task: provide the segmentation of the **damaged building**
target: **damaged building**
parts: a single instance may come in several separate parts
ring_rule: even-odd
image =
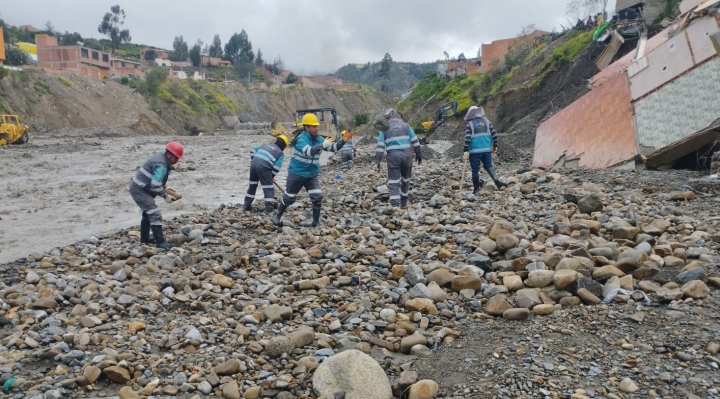
[[[637,163],[650,168],[665,169],[672,167],[680,158],[713,144],[720,136],[720,13],[720,0],[685,0],[682,4],[679,18],[664,30],[651,38],[640,38],[636,49],[603,69],[590,80],[590,92],[540,125],[537,131],[533,165],[543,167],[583,167],[590,168],[635,167]]]

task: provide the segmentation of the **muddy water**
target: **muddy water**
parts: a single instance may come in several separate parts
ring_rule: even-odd
[[[52,248],[71,244],[88,237],[138,225],[141,214],[127,192],[128,184],[138,167],[152,154],[162,151],[168,137],[146,137],[102,138],[35,138],[29,145],[0,147],[0,162],[3,172],[0,178],[0,263],[9,262],[35,252],[44,253]],[[167,184],[183,194],[183,200],[168,205],[160,199],[158,203],[164,217],[168,218],[182,214],[215,209],[221,204],[241,203],[248,184],[249,152],[253,146],[272,141],[271,137],[254,135],[239,137],[184,137],[180,140],[185,144],[185,161],[197,169],[193,171],[172,173]],[[277,180],[284,185],[290,153]],[[262,191],[258,189],[258,199],[262,199]]]

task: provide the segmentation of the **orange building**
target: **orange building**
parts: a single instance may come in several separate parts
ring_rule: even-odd
[[[111,69],[110,54],[105,52],[76,45],[58,45],[57,38],[44,34],[37,34],[36,39],[38,66],[42,68],[57,70],[66,70],[100,79],[108,78]]]
[[[550,34],[550,32],[536,30],[528,35],[508,39],[496,40],[489,44],[482,44],[481,49],[481,55],[482,61],[481,72],[484,73],[491,71],[501,65],[504,61],[505,57],[514,46],[526,44],[533,44],[538,43],[542,40],[542,36]]]

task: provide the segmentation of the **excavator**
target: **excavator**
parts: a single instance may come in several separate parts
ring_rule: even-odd
[[[20,124],[19,119],[17,115],[0,115],[0,146],[10,144],[25,144],[29,141],[28,126]]]
[[[446,119],[455,115],[457,111],[458,101],[454,100],[445,104],[444,104],[436,110],[435,118],[421,123],[426,135],[429,134],[445,122]]]

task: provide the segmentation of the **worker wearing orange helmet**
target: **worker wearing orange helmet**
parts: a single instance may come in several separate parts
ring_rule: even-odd
[[[130,183],[128,188],[133,199],[142,212],[140,242],[144,244],[150,243],[150,229],[153,234],[157,248],[168,249],[173,246],[165,241],[162,230],[162,215],[155,202],[155,197],[163,197],[168,204],[180,199],[180,195],[165,187],[172,167],[179,161],[183,154],[183,146],[179,143],[174,141],[167,144],[164,152],[152,156],[142,165]]]
[[[254,147],[251,152],[251,162],[249,182],[249,186],[245,197],[243,209],[249,211],[254,200],[258,185],[260,183],[264,196],[264,211],[267,213],[273,212],[275,200],[274,195],[274,179],[282,166],[284,159],[284,150],[289,143],[289,138],[282,133],[276,137],[275,143]]]
[[[320,217],[323,195],[318,177],[320,169],[320,155],[322,151],[337,152],[353,137],[353,132],[347,132],[336,143],[318,134],[319,128],[319,121],[315,114],[309,113],[304,115],[301,122],[303,129],[293,140],[291,146],[295,149],[288,167],[288,173],[286,189],[279,204],[277,213],[273,216],[272,221],[276,226],[280,224],[281,218],[287,207],[295,203],[297,195],[303,188],[307,191],[311,201],[313,218],[299,224],[304,227],[317,227],[320,223]]]

